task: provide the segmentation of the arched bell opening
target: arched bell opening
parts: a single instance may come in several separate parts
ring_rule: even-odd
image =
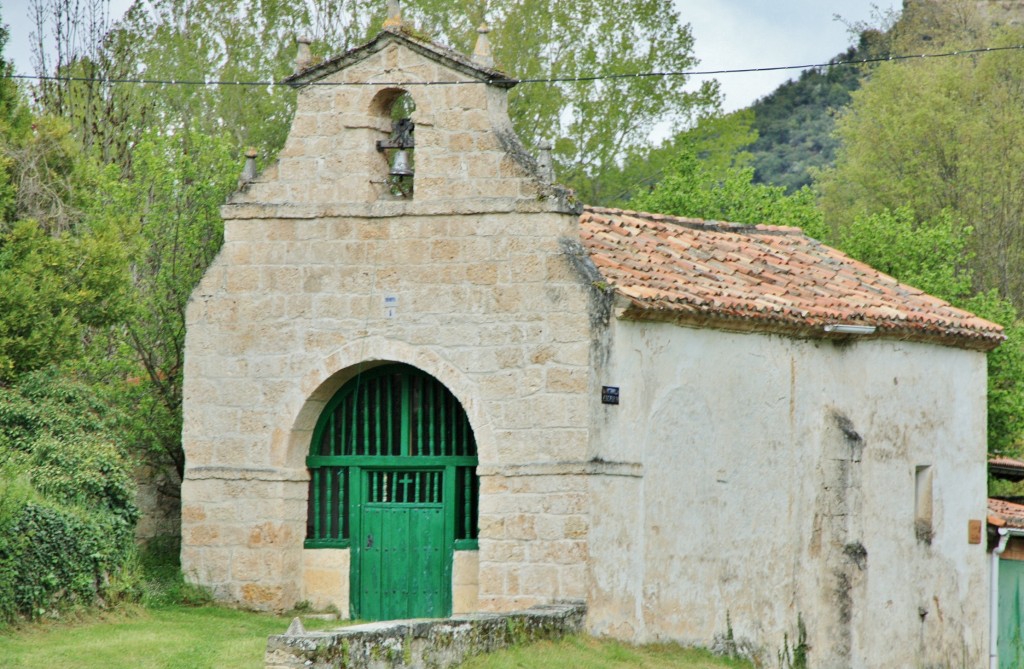
[[[382,168],[385,172],[383,197],[402,199],[412,199],[414,192],[415,154],[415,124],[412,119],[416,106],[412,96],[404,89],[385,89],[375,97],[372,106],[374,111],[381,120],[380,129],[382,136],[376,143],[376,148],[383,160]]]

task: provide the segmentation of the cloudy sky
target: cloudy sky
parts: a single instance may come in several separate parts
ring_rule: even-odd
[[[673,0],[684,19],[691,25],[696,42],[695,49],[702,70],[713,70],[811,64],[826,62],[851,44],[851,38],[846,25],[872,19],[876,12],[899,9],[903,0]],[[732,110],[744,107],[772,91],[781,83],[798,75],[799,71],[718,75],[725,98],[725,109]],[[29,44],[30,22],[27,16],[29,0],[0,0],[3,21],[10,26],[11,36],[5,56],[14,59],[18,74],[33,73]],[[131,0],[111,0],[111,17],[120,17],[130,4]]]

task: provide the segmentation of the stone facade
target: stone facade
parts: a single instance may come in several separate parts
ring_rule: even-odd
[[[258,608],[283,608],[305,599],[321,602],[329,590],[342,610],[348,593],[326,583],[318,560],[303,551],[308,475],[304,465],[313,425],[325,403],[348,378],[379,361],[407,362],[439,379],[457,396],[473,423],[482,469],[479,556],[457,560],[454,576],[460,605],[505,610],[524,608],[558,597],[583,597],[586,520],[585,482],[579,480],[572,491],[548,494],[564,485],[557,468],[520,477],[519,464],[583,461],[589,456],[590,339],[589,290],[566,256],[564,239],[574,237],[576,216],[561,192],[540,181],[509,127],[503,88],[481,85],[414,86],[426,80],[472,79],[411,48],[400,35],[387,34],[374,50],[320,83],[386,80],[381,86],[314,86],[301,93],[291,135],[277,162],[224,207],[225,244],[189,303],[184,437],[188,466],[183,487],[183,567],[192,578],[213,588],[217,596]],[[387,104],[397,96],[402,81],[415,101],[416,147],[415,196],[407,200],[393,198],[383,185],[388,166],[374,145],[390,128]],[[384,297],[394,299],[393,318],[385,310]],[[551,512],[567,519],[561,526],[550,521]],[[512,569],[509,555],[523,556]],[[466,589],[479,582],[476,597]]]
[[[453,612],[516,610],[567,599],[587,599],[587,629],[631,641],[676,640],[705,646],[730,636],[751,655],[771,661],[804,624],[815,667],[977,666],[985,650],[985,547],[967,540],[968,522],[985,516],[985,349],[999,339],[998,328],[941,308],[926,319],[913,319],[939,302],[918,299],[910,318],[894,309],[893,327],[919,327],[863,341],[825,337],[819,323],[787,335],[779,318],[761,331],[730,314],[733,332],[693,320],[685,328],[655,309],[651,321],[626,308],[623,288],[609,289],[581,241],[579,212],[568,194],[544,181],[510,129],[504,75],[411,36],[400,27],[291,79],[301,89],[291,133],[277,163],[252,180],[224,207],[225,245],[188,304],[183,438],[188,464],[182,488],[182,566],[189,578],[212,589],[218,598],[257,609],[284,609],[304,600],[348,614],[353,554],[348,548],[304,548],[309,482],[306,460],[317,420],[339,387],[379,364],[406,363],[434,377],[456,396],[473,428],[479,457],[479,548],[454,551],[450,588]],[[415,173],[412,197],[391,194],[388,163],[376,143],[390,138],[392,105],[405,93],[415,101]],[[790,231],[767,230],[805,257],[812,243]],[[620,389],[620,404],[602,403],[604,385]],[[933,324],[949,316],[955,320],[945,341]],[[708,227],[717,240],[734,233],[725,225]],[[633,287],[639,297],[660,295],[645,283]],[[751,303],[763,311],[766,281]],[[889,286],[888,296],[921,295]]]

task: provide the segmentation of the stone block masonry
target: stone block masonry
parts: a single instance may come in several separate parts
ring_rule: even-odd
[[[309,475],[305,467],[314,425],[325,404],[347,380],[379,363],[406,363],[438,379],[459,401],[472,424],[480,464],[479,551],[456,551],[451,596],[453,610],[507,611],[585,594],[587,491],[582,478],[542,467],[588,460],[592,389],[590,286],[566,253],[566,240],[577,240],[578,212],[566,192],[539,178],[511,130],[503,89],[485,85],[415,86],[416,82],[466,79],[466,72],[445,70],[431,57],[390,36],[337,71],[323,71],[323,84],[367,83],[384,77],[388,85],[314,86],[301,89],[290,136],[276,163],[248,181],[223,209],[226,242],[188,304],[183,438],[188,464],[183,489],[183,568],[190,579],[211,589],[218,598],[258,609],[283,610],[304,599],[348,611],[351,564],[341,553],[314,555],[304,545]],[[400,198],[385,187],[389,164],[376,143],[390,137],[392,104],[403,91],[415,102],[415,192]],[[499,505],[489,492],[504,485],[513,489]],[[527,462],[543,469],[523,474],[516,469]]]
[[[265,658],[265,669],[443,669],[457,666],[470,657],[519,644],[554,639],[582,631],[586,612],[585,605],[576,601],[535,607],[528,610],[503,614],[480,613],[457,616],[448,619],[397,621],[365,624],[329,631],[308,632],[292,627],[286,634],[269,636]]]

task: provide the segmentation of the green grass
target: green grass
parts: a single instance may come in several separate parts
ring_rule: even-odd
[[[250,669],[262,666],[267,635],[284,633],[290,619],[217,607],[171,607],[157,609],[123,610],[115,614],[91,615],[83,621],[35,624],[0,635],[0,656],[6,669],[38,669],[56,667],[80,669]],[[752,665],[742,661],[715,657],[703,650],[686,649],[670,644],[635,646],[577,635],[557,642],[541,642],[474,658],[462,665],[462,669],[579,669],[583,667],[590,669],[749,669]],[[338,626],[339,622],[314,621],[308,626],[320,628]]]
[[[68,611],[59,620],[25,623],[16,627],[0,628],[0,665],[5,669],[247,669],[262,667],[267,636],[286,631],[292,615],[274,616],[213,606],[208,592],[185,582],[178,567],[176,544],[147,551],[138,562],[141,604],[125,604],[107,612]],[[464,664],[463,669],[581,669],[751,669],[750,663],[714,657],[705,651],[688,649],[669,644],[635,646],[578,635],[556,642],[541,642],[475,658]],[[307,629],[328,629],[348,623],[342,621],[305,620]]]
[[[0,634],[0,664],[7,669],[37,669],[54,667],[86,669],[249,669],[262,666],[267,635],[284,633],[291,619],[212,606],[200,607],[169,606],[155,609],[126,609],[110,614],[87,616],[84,621],[34,624]],[[342,623],[315,621],[306,625],[312,628],[334,627]]]
[[[517,647],[474,658],[463,664],[459,669],[533,669],[541,666],[547,669],[716,669],[749,669],[753,666],[746,661],[716,657],[704,650],[683,648],[674,644],[657,644],[641,646],[633,646],[609,640],[601,640],[583,636],[574,636],[555,642],[540,642],[526,646]]]

